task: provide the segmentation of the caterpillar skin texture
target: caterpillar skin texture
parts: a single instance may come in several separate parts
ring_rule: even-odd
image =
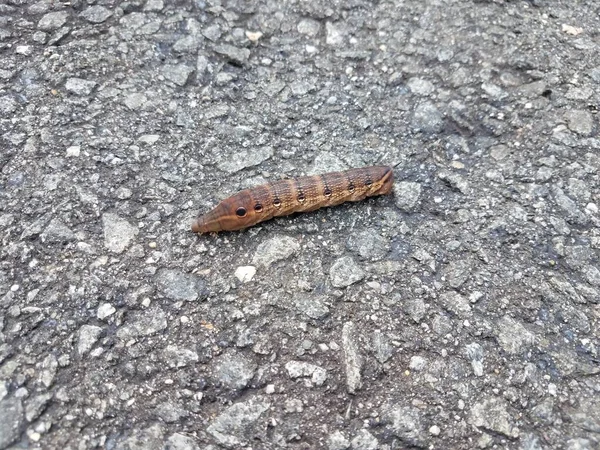
[[[350,201],[359,201],[372,196],[382,195],[390,193],[393,183],[393,172],[390,166],[372,166],[318,175],[279,180],[244,190],[222,201],[211,211],[198,217],[192,225],[192,232],[203,233],[240,230],[275,217],[283,216],[299,212],[306,212],[337,205]]]

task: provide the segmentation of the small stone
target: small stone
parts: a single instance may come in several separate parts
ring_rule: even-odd
[[[214,47],[215,52],[226,57],[230,62],[240,65],[244,65],[247,63],[251,53],[249,49],[245,48],[239,48],[232,45],[223,44]]]
[[[80,155],[81,147],[79,146],[71,146],[66,149],[66,156],[69,157],[79,157]]]
[[[424,358],[420,356],[416,355],[411,357],[410,361],[409,366],[410,369],[418,372],[423,370],[425,367],[427,362],[425,358]]]
[[[128,322],[121,328],[117,332],[117,337],[126,341],[141,336],[148,336],[159,332],[167,328],[168,323],[166,314],[161,308],[155,307],[153,308],[134,312],[129,318]]]
[[[422,423],[421,414],[417,408],[406,406],[401,406],[394,404],[386,404],[383,409],[383,418],[389,425],[393,434],[406,444],[418,447],[425,447],[424,442],[425,431]]]
[[[343,435],[341,431],[338,430],[328,436],[327,441],[328,450],[345,450],[349,449],[350,445],[350,441]]]
[[[96,24],[101,23],[105,21],[112,16],[113,12],[106,8],[102,6],[98,5],[94,5],[85,9],[80,15],[86,20],[91,23],[95,23]]]
[[[72,241],[76,239],[75,233],[68,227],[58,219],[52,219],[41,235],[42,242],[49,243],[58,243],[63,244]]]
[[[247,31],[245,32],[247,39],[254,43],[258,42],[263,35],[263,33],[258,31],[256,32]]]
[[[349,167],[339,158],[334,154],[330,152],[320,152],[316,157],[308,172],[309,175],[316,175],[329,172],[338,171],[344,171]]]
[[[580,110],[571,110],[566,112],[564,116],[568,126],[570,130],[574,132],[583,136],[589,136],[592,134],[594,126],[594,120],[592,115],[588,111]]]
[[[390,247],[389,240],[380,235],[376,229],[367,229],[350,236],[347,243],[347,246],[350,250],[358,252],[361,257],[374,261],[382,259],[389,251]]]
[[[8,115],[13,113],[18,109],[18,104],[16,100],[10,95],[5,95],[0,97],[0,112],[4,115]]]
[[[229,174],[233,174],[246,168],[258,165],[272,157],[274,154],[273,148],[269,146],[265,146],[249,150],[242,150],[233,155],[228,159],[220,162],[216,165],[219,169]]]
[[[433,435],[434,436],[440,436],[438,435],[442,432],[441,431],[439,427],[440,426],[434,425],[429,428],[429,433]]]
[[[160,419],[166,423],[173,423],[180,422],[182,418],[189,417],[189,412],[181,406],[178,402],[170,401],[166,401],[157,405],[155,410],[156,414]]]
[[[253,265],[261,266],[267,268],[274,263],[288,258],[297,253],[300,249],[300,245],[298,240],[287,236],[276,236],[262,243],[258,246],[252,261]]]
[[[78,78],[68,78],[65,85],[66,90],[76,95],[81,96],[85,96],[90,95],[97,84],[96,82]]]
[[[170,81],[181,87],[185,86],[193,73],[195,72],[195,68],[188,66],[184,64],[179,64],[175,65],[164,65],[162,72],[165,78]]]
[[[40,376],[40,380],[43,385],[48,388],[52,386],[58,369],[58,361],[56,357],[52,354],[45,357],[42,363],[42,370]]]
[[[104,303],[99,307],[97,311],[97,315],[98,319],[103,320],[110,316],[116,312],[116,309],[109,303]]]
[[[124,104],[131,110],[137,110],[141,109],[148,99],[144,93],[133,93],[126,96],[124,100]]]
[[[379,442],[368,430],[364,429],[360,429],[357,434],[351,442],[351,448],[354,450],[375,450],[379,449]]]
[[[376,331],[373,333],[372,342],[373,352],[375,357],[379,363],[383,364],[389,360],[392,356],[394,351],[389,339],[386,335],[380,331]]]
[[[230,448],[236,447],[237,448],[246,447],[251,436],[255,436],[258,431],[254,425],[263,413],[269,409],[271,405],[260,397],[251,397],[250,399],[235,404],[228,408],[213,420],[206,430],[217,442],[220,445]]]
[[[366,275],[362,268],[349,256],[338,258],[331,267],[329,273],[332,285],[338,288],[347,287],[363,279]]]
[[[173,46],[173,51],[180,53],[196,53],[200,45],[200,41],[198,37],[189,35],[184,37],[183,37],[175,42]]]
[[[158,12],[163,10],[164,6],[164,1],[162,0],[148,0],[145,5],[143,9],[147,12]]]
[[[475,404],[471,409],[470,418],[469,422],[474,426],[499,433],[509,438],[518,438],[520,433],[518,428],[514,424],[513,418],[508,411],[508,406],[504,400],[498,397],[489,397]]]
[[[77,347],[79,356],[82,356],[89,352],[98,339],[102,332],[102,328],[97,326],[89,325],[83,325],[80,329],[78,335],[78,345]]]
[[[482,90],[493,100],[499,101],[504,99],[508,97],[508,93],[499,86],[488,82],[482,83]]]
[[[461,260],[455,260],[451,261],[444,271],[444,275],[447,277],[448,283],[451,287],[456,289],[463,285],[467,281],[470,276],[472,272],[472,262],[466,258]]]
[[[317,320],[323,318],[328,315],[330,311],[328,307],[325,305],[323,297],[315,295],[303,293],[295,294],[293,301],[297,309],[310,318]]]
[[[534,344],[535,340],[535,335],[529,331],[518,321],[508,316],[503,316],[497,323],[496,332],[498,344],[509,354],[517,354],[524,353],[530,345]]]
[[[66,22],[69,14],[65,11],[59,11],[57,12],[52,12],[45,14],[39,22],[37,26],[39,30],[46,31],[53,31],[58,29],[63,26]]]
[[[26,56],[30,56],[32,53],[32,47],[27,45],[20,45],[16,47],[15,52],[18,54]]]
[[[17,398],[6,398],[0,402],[0,411],[2,412],[0,415],[0,448],[5,449],[18,440],[24,430],[25,424],[24,413],[21,400]]]
[[[414,128],[425,133],[440,133],[443,129],[444,123],[442,115],[436,106],[432,103],[428,102],[424,102],[417,105],[414,112],[412,123]]]
[[[161,355],[166,364],[171,368],[181,368],[189,366],[199,361],[199,356],[197,352],[191,349],[179,347],[174,345],[168,345],[164,350]]]
[[[166,444],[166,448],[170,450],[200,450],[201,448],[198,442],[197,442],[190,436],[185,435],[180,433],[174,433],[167,439]]]
[[[347,389],[350,394],[356,393],[360,388],[362,384],[361,374],[362,364],[362,359],[359,348],[356,327],[353,322],[345,322],[342,331],[342,345],[344,352],[344,359],[347,387]]]
[[[285,366],[289,376],[293,379],[301,377],[311,377],[311,380],[315,385],[319,386],[323,385],[326,380],[327,376],[327,371],[321,367],[308,363],[300,361],[289,361]]]
[[[300,21],[297,26],[297,31],[301,34],[307,35],[308,36],[313,37],[317,36],[320,30],[320,23],[315,20],[306,18]]]
[[[240,266],[235,271],[234,275],[239,281],[243,283],[247,283],[251,281],[254,277],[256,273],[256,266]]]
[[[335,24],[331,22],[326,22],[325,26],[326,30],[326,44],[332,46],[340,46],[344,41],[344,37],[345,31],[342,25],[338,24]]]
[[[129,224],[129,222],[112,213],[104,213],[102,218],[104,233],[104,244],[111,252],[119,254],[123,252],[130,244],[138,233],[139,232],[138,228]]]
[[[160,136],[161,135],[143,135],[138,138],[138,142],[139,142],[148,146],[150,146],[154,144],[159,140]]]
[[[218,357],[213,373],[215,377],[216,381],[229,388],[239,390],[246,388],[254,376],[258,365],[239,353],[228,353]]]
[[[407,86],[414,94],[424,96],[428,96],[432,94],[435,90],[435,86],[430,81],[420,78],[414,77],[407,80]]]
[[[25,416],[28,422],[32,422],[40,416],[45,409],[52,398],[52,393],[44,393],[31,398],[27,404],[25,411]]]
[[[474,374],[479,377],[483,375],[483,357],[484,359],[483,349],[481,345],[477,343],[471,343],[466,346],[466,353],[468,358],[470,359]]]
[[[183,272],[179,269],[160,269],[156,276],[156,283],[159,290],[168,298],[174,300],[188,301],[205,300],[208,296],[208,290],[205,281],[196,275]]]
[[[398,182],[393,185],[394,199],[396,206],[400,209],[406,211],[413,211],[419,202],[422,190],[422,187],[420,183],[415,182],[401,181],[403,182]]]

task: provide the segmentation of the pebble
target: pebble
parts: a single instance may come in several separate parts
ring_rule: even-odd
[[[160,136],[161,135],[145,134],[147,135],[143,135],[138,138],[138,142],[139,142],[148,146],[152,146],[154,144],[159,140]]]
[[[48,388],[53,385],[58,368],[58,361],[55,355],[51,354],[45,357],[42,363],[42,370],[40,376],[40,380],[43,385]]]
[[[360,429],[357,434],[351,441],[351,448],[354,450],[375,450],[379,449],[379,442],[369,431],[365,429]]]
[[[45,393],[36,396],[30,399],[27,404],[25,410],[25,417],[28,422],[32,422],[39,417],[46,407],[54,395],[50,393]]]
[[[427,363],[426,359],[420,356],[416,355],[413,355],[410,360],[409,367],[410,369],[418,372],[423,370],[425,367]]]
[[[592,115],[588,111],[580,110],[570,110],[565,113],[564,117],[570,130],[580,135],[585,136],[589,136],[593,133],[594,125],[594,119]]]
[[[84,19],[91,23],[97,24],[105,21],[112,16],[113,12],[105,7],[99,5],[95,5],[85,9],[80,15]]]
[[[79,157],[80,155],[81,147],[79,146],[71,146],[66,149],[66,156],[69,157]]]
[[[338,430],[330,434],[327,439],[327,446],[328,450],[347,450],[350,446],[350,441],[346,438],[342,432]]]
[[[406,84],[413,94],[424,96],[430,96],[435,90],[434,84],[427,80],[417,77],[413,77],[408,80]]]
[[[138,110],[142,108],[147,101],[147,96],[143,93],[132,93],[127,95],[123,101],[126,106],[131,110]]]
[[[513,422],[512,418],[508,411],[508,405],[502,398],[496,397],[488,397],[474,404],[470,412],[469,423],[479,428],[490,430],[503,435],[509,438],[519,438],[520,431]]]
[[[179,269],[165,269],[158,270],[156,277],[156,285],[160,292],[166,297],[172,300],[179,301],[189,301],[203,300],[208,297],[208,289],[204,280],[195,274],[186,273]]]
[[[483,363],[484,353],[483,349],[481,345],[477,343],[471,343],[466,346],[466,353],[467,357],[471,360],[472,369],[475,376],[479,377],[483,375]]]
[[[168,324],[166,313],[159,306],[141,311],[136,311],[129,316],[127,321],[124,326],[117,330],[117,337],[125,341],[141,336],[147,336],[152,335],[166,329]]]
[[[200,444],[191,436],[178,433],[174,433],[166,440],[166,444],[165,448],[167,448],[170,450],[201,450]]]
[[[98,84],[94,81],[89,81],[84,79],[78,78],[68,78],[65,84],[66,90],[76,95],[81,96],[86,96],[91,94],[94,89]]]
[[[98,319],[103,320],[109,317],[116,312],[116,309],[109,303],[104,303],[99,307],[97,311],[97,315]]]
[[[421,184],[416,182],[403,181],[394,183],[393,187],[394,199],[396,206],[400,209],[406,211],[413,211],[419,202],[421,196],[422,188]]]
[[[46,228],[45,228],[40,237],[41,237],[42,242],[51,244],[54,243],[64,244],[65,243],[76,240],[75,233],[68,227],[58,219],[52,219]]]
[[[110,251],[117,254],[123,253],[125,250],[135,238],[139,232],[138,228],[130,224],[129,222],[115,214],[111,213],[104,213],[102,218],[104,237],[104,246]]]
[[[274,154],[273,148],[269,146],[265,146],[247,150],[243,150],[237,153],[230,158],[224,160],[217,164],[218,169],[230,174],[238,172],[246,168],[258,165],[271,158]]]
[[[285,364],[285,368],[289,376],[293,379],[303,377],[311,377],[311,380],[315,385],[320,386],[326,381],[327,377],[327,371],[324,369],[316,365],[301,361],[290,361]]]
[[[423,299],[416,297],[418,298],[409,298],[403,301],[402,304],[403,311],[410,316],[410,317],[414,322],[418,323],[426,316],[427,307]]]
[[[267,268],[276,262],[289,258],[300,250],[300,245],[298,240],[294,238],[286,236],[276,236],[259,244],[252,260],[252,264]]]
[[[535,343],[535,335],[529,331],[518,321],[508,316],[504,316],[497,322],[495,331],[498,343],[504,351],[510,354],[519,354],[527,351],[529,346]]]
[[[234,275],[240,282],[245,283],[251,282],[256,273],[256,266],[240,266],[235,271]]]
[[[0,415],[0,448],[7,448],[19,438],[24,430],[25,425],[23,405],[20,399],[10,397],[0,401],[0,411],[3,411]]]
[[[304,293],[299,293],[294,296],[293,301],[297,310],[298,310],[310,318],[317,320],[326,317],[330,311],[328,307],[326,306],[324,297],[316,295]]]
[[[271,404],[261,397],[252,397],[246,400],[236,403],[228,408],[213,420],[205,431],[214,438],[218,444],[229,448],[234,447],[240,448],[248,445],[248,440],[255,434],[251,430],[253,426],[266,411],[270,408]]]
[[[416,129],[425,133],[431,133],[429,134],[440,133],[443,129],[444,123],[442,115],[438,109],[433,103],[428,102],[424,102],[417,105],[414,111],[412,122],[412,126]]]
[[[78,341],[77,348],[79,356],[83,356],[89,352],[99,338],[102,332],[102,328],[98,326],[90,325],[84,325],[79,329],[78,336]]]
[[[383,364],[389,360],[392,356],[394,351],[389,339],[386,334],[378,330],[373,333],[372,339],[372,343],[373,351],[375,357],[379,363]]]
[[[236,64],[242,65],[246,64],[249,58],[251,53],[249,49],[245,48],[239,48],[232,45],[226,44],[218,45],[214,46],[214,51],[219,54],[226,57],[230,61]]]
[[[320,23],[317,21],[309,18],[305,18],[300,21],[297,26],[297,31],[301,34],[307,35],[308,36],[313,37],[317,36],[320,30]]]
[[[362,280],[366,275],[362,268],[354,261],[355,260],[347,255],[336,260],[330,269],[329,273],[332,285],[337,288],[347,287]]]
[[[246,388],[254,376],[258,365],[242,354],[236,353],[227,353],[222,355],[216,360],[213,372],[216,381],[225,386],[231,389],[240,390]]]
[[[158,12],[163,10],[164,6],[164,0],[147,0],[147,1],[143,9],[144,11],[149,12]]]
[[[388,404],[383,407],[382,416],[390,425],[391,432],[405,444],[411,446],[420,447],[424,447],[424,441],[425,431],[422,422],[421,414],[417,408],[410,406],[406,406],[395,404]]]
[[[195,71],[195,68],[184,64],[179,64],[175,65],[164,65],[162,72],[165,78],[170,81],[181,87],[185,86],[188,82],[190,78]]]
[[[39,30],[46,31],[53,31],[58,29],[63,26],[66,22],[69,14],[65,11],[58,11],[56,12],[51,12],[44,15],[39,21],[37,26]]]
[[[429,428],[429,433],[435,436],[439,436],[441,432],[441,431],[439,427],[440,426],[434,425]]]
[[[325,25],[326,33],[326,44],[330,46],[340,46],[344,41],[345,30],[343,29],[341,25],[327,21]]]
[[[342,331],[342,346],[344,353],[344,360],[347,388],[347,389],[350,394],[354,394],[362,387],[361,371],[363,362],[359,347],[356,325],[352,322],[345,322]]]
[[[347,247],[352,251],[358,252],[361,257],[373,261],[379,260],[386,256],[390,249],[390,244],[389,239],[384,238],[376,229],[371,228],[351,235],[347,242]]]

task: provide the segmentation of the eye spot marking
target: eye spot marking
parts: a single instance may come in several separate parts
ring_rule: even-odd
[[[323,193],[324,196],[327,197],[331,197],[332,193],[330,189],[326,187]]]
[[[348,191],[351,193],[353,193],[355,189],[355,187],[353,183],[351,181],[348,186]]]
[[[238,207],[236,210],[236,215],[239,217],[245,217],[247,213],[246,209],[243,207]]]
[[[300,202],[301,203],[305,201],[305,195],[303,193],[299,193],[297,197],[298,202]]]
[[[263,206],[259,203],[257,203],[254,208],[255,211],[259,213],[263,211]]]
[[[278,208],[281,206],[281,202],[280,199],[276,198],[275,198],[273,202],[273,205]]]
[[[365,181],[365,186],[369,187],[370,186],[373,184],[372,180],[369,178],[368,177]]]

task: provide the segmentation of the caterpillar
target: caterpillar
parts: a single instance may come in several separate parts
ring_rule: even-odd
[[[243,190],[219,203],[214,209],[203,215],[199,215],[192,225],[192,232],[201,233],[241,230],[272,218],[300,212],[312,211],[325,207],[335,206],[348,201],[359,201],[372,196],[389,194],[393,184],[393,172],[390,166],[371,166],[324,174],[287,179],[283,179]]]

